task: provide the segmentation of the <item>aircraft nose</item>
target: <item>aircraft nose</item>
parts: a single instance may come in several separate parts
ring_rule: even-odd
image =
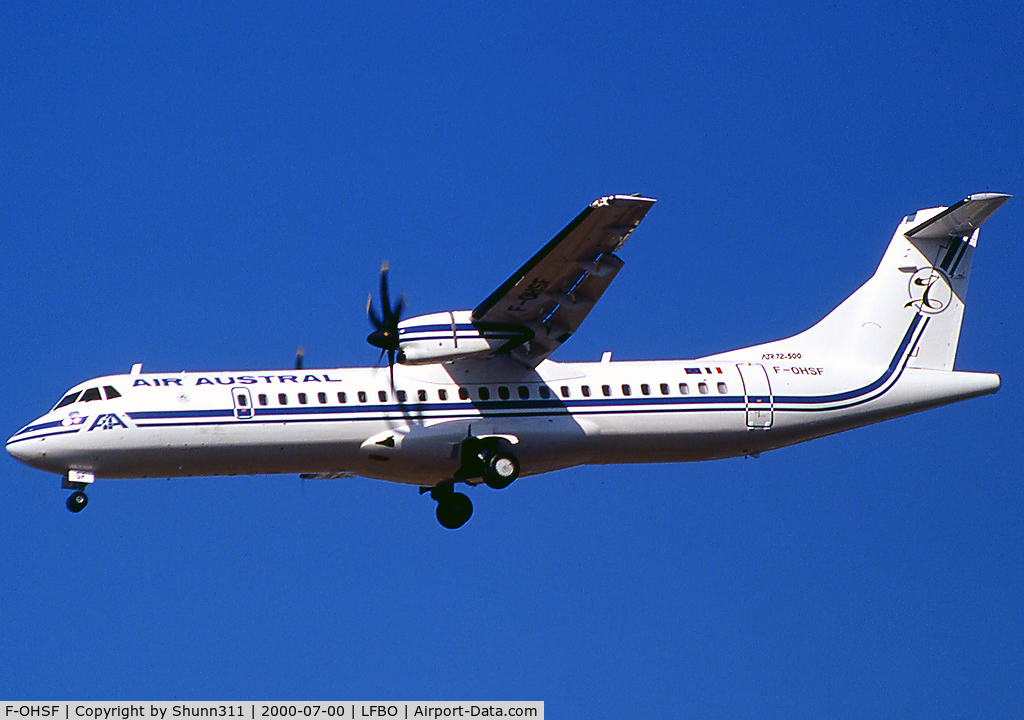
[[[42,447],[39,442],[32,439],[27,439],[19,432],[7,440],[6,445],[6,451],[13,457],[23,463],[30,466],[36,466],[38,462],[45,454]]]
[[[13,436],[7,440],[6,449],[9,455],[22,462],[27,462],[27,459],[30,453],[28,453],[24,443],[18,443],[15,436]]]

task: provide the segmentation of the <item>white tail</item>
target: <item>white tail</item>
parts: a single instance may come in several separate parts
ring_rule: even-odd
[[[860,363],[886,365],[909,349],[908,367],[943,370],[952,370],[957,348],[970,269],[980,225],[1011,197],[1005,194],[986,193],[972,195],[950,207],[920,210],[904,218],[897,229],[874,275],[847,299],[815,326],[783,343],[809,356],[847,358]]]

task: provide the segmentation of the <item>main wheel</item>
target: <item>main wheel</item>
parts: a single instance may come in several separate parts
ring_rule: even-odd
[[[493,489],[503,489],[507,487],[517,478],[520,470],[519,464],[515,456],[510,453],[499,451],[491,455],[487,460],[483,474],[484,482]]]
[[[77,513],[84,509],[88,502],[88,499],[85,493],[81,491],[76,491],[68,498],[66,504],[69,511]]]
[[[465,494],[454,492],[439,501],[436,512],[437,519],[441,525],[449,529],[457,529],[466,523],[471,516],[473,510],[471,501]]]

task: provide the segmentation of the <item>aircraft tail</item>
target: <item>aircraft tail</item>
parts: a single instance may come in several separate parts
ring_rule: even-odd
[[[1009,195],[994,193],[974,194],[949,207],[920,210],[904,218],[897,229],[875,274],[852,295],[812,328],[790,339],[788,344],[809,354],[848,357],[862,363],[885,365],[909,351],[907,367],[952,371],[957,348],[971,264],[981,224],[1009,199]]]

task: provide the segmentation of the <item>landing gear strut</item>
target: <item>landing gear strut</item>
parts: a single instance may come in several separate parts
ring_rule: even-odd
[[[511,450],[511,444],[502,437],[468,437],[461,445],[462,465],[454,475],[454,479],[432,487],[421,487],[421,493],[429,492],[432,498],[437,501],[436,516],[441,525],[449,529],[457,529],[469,520],[473,511],[472,503],[465,494],[454,491],[454,482],[463,481],[473,485],[479,484],[474,478],[481,478],[484,483],[494,489],[505,489],[519,476],[520,463]]]

